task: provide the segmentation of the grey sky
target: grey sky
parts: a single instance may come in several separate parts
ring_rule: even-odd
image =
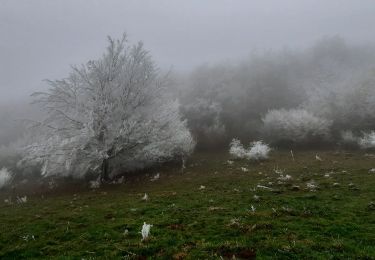
[[[123,31],[127,32],[131,41],[144,40],[145,47],[151,51],[157,63],[163,68],[172,68],[176,71],[185,71],[206,62],[240,58],[255,50],[279,49],[284,47],[299,48],[310,45],[320,38],[327,35],[339,35],[353,43],[373,43],[375,39],[373,28],[375,21],[375,1],[365,0],[316,0],[306,1],[300,0],[248,1],[234,0],[230,1],[218,0],[152,0],[114,1],[104,0],[100,1],[88,0],[0,0],[0,104],[23,98],[42,86],[42,78],[57,79],[67,75],[70,64],[78,64],[99,56],[106,45],[106,35],[120,37]]]

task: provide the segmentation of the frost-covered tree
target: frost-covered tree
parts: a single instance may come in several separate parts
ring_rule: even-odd
[[[10,181],[12,177],[11,174],[7,168],[3,167],[4,168],[0,169],[0,189],[4,187],[8,184],[9,184]]]
[[[210,135],[213,140],[207,146],[211,147],[218,144],[226,145],[234,135],[247,143],[251,140],[264,138],[262,117],[270,110],[290,109],[303,108],[316,117],[332,121],[330,141],[334,142],[339,140],[341,130],[351,130],[357,135],[364,131],[370,131],[375,129],[375,69],[375,55],[374,46],[358,46],[347,44],[339,37],[326,37],[307,49],[298,51],[290,49],[260,53],[256,53],[241,61],[220,63],[199,67],[185,79],[185,83],[180,95],[184,108],[183,113],[188,120],[190,129],[197,138],[199,146],[208,139],[202,129],[203,124],[207,130],[216,129],[219,124],[225,132],[216,131],[214,135]],[[198,100],[203,100],[207,108],[214,108],[210,105],[215,103],[215,110],[202,109],[195,105]],[[307,135],[305,140],[314,143],[318,137],[309,140]],[[294,134],[293,130],[282,134]],[[277,135],[276,130],[271,137]],[[298,135],[303,129],[299,128]]]
[[[85,65],[74,67],[67,78],[60,80],[48,81],[49,89],[45,92],[34,93],[37,102],[48,114],[45,120],[35,125],[36,135],[33,143],[25,148],[25,155],[22,162],[36,162],[42,164],[42,172],[43,176],[54,175],[71,175],[75,177],[81,177],[89,173],[100,175],[102,180],[108,180],[110,173],[110,163],[114,161],[120,162],[124,170],[132,170],[150,165],[154,163],[188,155],[194,147],[194,142],[186,126],[186,122],[182,120],[179,111],[179,103],[169,96],[165,77],[161,76],[150,55],[144,48],[142,43],[129,46],[125,34],[121,40],[115,40],[109,37],[109,44],[103,56],[99,59],[90,61]]]
[[[303,109],[293,109],[289,110],[281,109],[279,110],[272,110],[267,113],[263,119],[264,127],[264,134],[271,140],[276,142],[285,141],[300,143],[310,142],[320,140],[327,140],[330,134],[330,129],[332,122],[323,118],[318,117]]]
[[[188,118],[188,126],[191,131],[193,135],[197,137],[199,144],[198,146],[214,146],[215,142],[221,144],[219,140],[224,138],[225,132],[225,127],[222,123],[220,119],[221,111],[222,110],[219,104],[215,102],[210,102],[209,100],[202,98],[196,98],[195,101],[189,104],[182,107],[182,111],[185,117]]]
[[[341,81],[335,85],[322,86],[311,95],[305,104],[305,108],[318,116],[333,120],[333,130],[337,135],[342,132],[343,129],[352,131],[357,135],[364,131],[370,131],[375,128],[375,117],[374,113],[375,107],[375,75],[374,70],[369,70],[363,69],[363,72],[350,74],[352,78]]]
[[[352,131],[348,130],[341,132],[341,143],[344,145],[352,147],[359,147],[362,149],[374,149],[375,147],[375,131],[371,131],[367,132],[362,131],[360,135],[355,135]]]

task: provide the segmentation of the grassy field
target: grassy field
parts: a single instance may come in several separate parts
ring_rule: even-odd
[[[155,172],[131,178],[120,185],[109,185],[96,190],[83,189],[78,192],[50,192],[45,194],[29,195],[27,203],[10,205],[2,201],[9,195],[1,192],[0,213],[0,259],[26,258],[85,259],[230,259],[234,256],[239,259],[375,259],[375,173],[368,171],[375,166],[375,156],[370,154],[326,151],[318,154],[324,161],[315,160],[315,152],[295,152],[293,161],[289,152],[275,152],[271,153],[271,159],[262,163],[249,162],[244,160],[229,161],[228,154],[197,154],[191,159],[185,172],[181,173],[179,169],[167,168],[160,170],[160,180],[150,181]],[[153,225],[150,238],[142,242],[140,232],[143,222]],[[148,193],[149,201],[142,201],[144,193]]]

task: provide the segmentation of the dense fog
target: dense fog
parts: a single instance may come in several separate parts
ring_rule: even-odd
[[[220,145],[235,137],[248,141],[261,138],[274,142],[283,141],[293,141],[294,143],[339,142],[341,131],[352,131],[357,134],[375,129],[374,112],[375,93],[374,82],[375,54],[373,46],[356,46],[348,44],[341,37],[325,37],[305,50],[299,51],[289,49],[262,53],[256,53],[241,61],[229,63],[219,63],[214,65],[197,67],[193,72],[183,79],[180,94],[183,112],[188,120],[190,127],[202,146]],[[294,129],[307,132],[305,137],[297,138],[301,133],[293,133],[292,129],[288,129],[288,114],[292,114],[294,122],[307,120],[309,116],[315,116],[309,125],[295,125]],[[277,115],[275,110],[280,110]]]
[[[375,0],[72,0],[0,0],[0,259],[375,259],[375,33]]]
[[[226,147],[232,138],[238,138],[247,142],[256,139],[263,139],[270,142],[287,141],[306,143],[319,141],[336,144],[342,141],[341,134],[346,131],[352,131],[355,136],[375,128],[374,114],[375,94],[375,52],[373,46],[348,44],[341,36],[325,37],[303,50],[284,49],[277,51],[260,52],[249,54],[246,58],[235,61],[220,62],[209,65],[200,65],[188,73],[177,73],[169,71],[168,90],[181,102],[180,111],[187,120],[189,128],[198,142],[198,147],[205,148]],[[33,98],[20,102],[4,105],[1,110],[1,146],[7,146],[19,140],[27,129],[27,122],[40,118],[38,107],[31,104]],[[294,117],[305,116],[303,112],[309,113],[319,121],[309,129],[304,126],[299,126],[312,135],[294,141],[296,136],[286,128],[285,136],[277,126],[271,126],[271,115],[280,112],[276,117],[281,123],[283,115],[294,112]]]
[[[42,0],[34,3],[3,1],[1,5],[1,32],[5,39],[0,46],[1,64],[0,156],[4,166],[17,170],[34,167],[46,175],[70,175],[72,167],[79,171],[79,176],[100,169],[112,172],[137,169],[170,160],[181,159],[184,168],[185,158],[195,150],[227,150],[230,144],[239,151],[250,142],[261,145],[266,143],[277,149],[312,148],[355,148],[370,149],[375,146],[375,46],[368,30],[371,19],[371,2],[364,2],[360,7],[351,2],[344,6],[338,2],[294,1],[250,4],[243,2],[238,6],[227,1],[211,2],[212,9],[203,8],[196,2],[168,5],[172,9],[166,10],[168,1],[137,3],[133,1],[119,2],[112,6],[96,2],[90,8],[90,14],[83,20],[79,11],[85,8],[84,0],[71,5],[61,2],[45,4]],[[143,11],[150,15],[141,21],[138,15]],[[110,36],[107,47],[104,42],[106,34]],[[114,160],[108,170],[108,160]],[[117,41],[125,31],[126,37]],[[331,27],[322,21],[331,21]],[[345,23],[349,17],[352,24]],[[39,10],[44,5],[46,12]],[[327,26],[318,30],[316,26]],[[318,9],[310,9],[315,4]]]

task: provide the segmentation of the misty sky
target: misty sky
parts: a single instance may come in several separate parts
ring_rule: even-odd
[[[120,37],[125,30],[133,42],[143,40],[146,48],[150,50],[159,66],[166,69],[171,68],[175,71],[186,71],[202,63],[241,58],[256,50],[280,49],[284,47],[301,48],[308,46],[324,36],[340,35],[350,43],[366,44],[375,42],[374,26],[375,22],[375,1],[316,0],[306,1],[301,0],[267,1],[234,0],[230,1],[214,0],[154,0],[114,1],[104,0],[100,1],[88,0],[0,0],[0,104],[24,98],[34,91],[43,87],[42,79],[57,79],[67,76],[70,64],[79,64],[100,56],[106,45],[106,35]]]

